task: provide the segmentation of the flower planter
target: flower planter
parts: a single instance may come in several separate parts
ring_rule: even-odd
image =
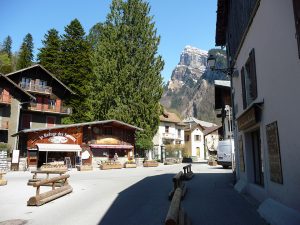
[[[208,161],[208,165],[211,166],[217,166],[217,162],[215,161]]]
[[[40,168],[41,171],[67,171],[68,169],[66,165],[42,165]]]
[[[138,166],[134,163],[129,163],[131,164],[125,163],[124,166],[124,168],[135,168]]]
[[[77,166],[77,170],[80,171],[89,171],[93,170],[93,166],[91,165],[80,165],[82,166]]]
[[[118,163],[114,163],[116,164],[101,164],[100,167],[101,170],[116,169],[121,169],[122,168],[122,164]]]
[[[144,167],[156,167],[160,164],[158,162],[154,161],[145,161],[143,164]]]

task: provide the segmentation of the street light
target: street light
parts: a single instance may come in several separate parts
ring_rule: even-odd
[[[219,71],[224,73],[230,76],[234,73],[233,72],[234,68],[216,68],[216,56],[212,55],[211,53],[207,59],[207,63],[209,67],[212,71]]]

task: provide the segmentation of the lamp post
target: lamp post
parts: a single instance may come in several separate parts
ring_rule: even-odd
[[[161,146],[161,162],[164,163],[165,153],[165,146],[163,143]]]

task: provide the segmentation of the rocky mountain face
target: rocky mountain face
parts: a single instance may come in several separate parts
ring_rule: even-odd
[[[226,67],[225,51],[218,49],[213,49],[208,52],[191,46],[186,46],[180,56],[180,61],[173,71],[169,82],[166,84],[161,102],[162,105],[169,110],[177,111],[181,116],[183,118],[190,116],[203,120],[216,123],[219,123],[214,110],[214,80],[227,80],[226,75],[220,72],[211,71],[207,66],[207,58],[209,54],[217,55],[217,67]]]

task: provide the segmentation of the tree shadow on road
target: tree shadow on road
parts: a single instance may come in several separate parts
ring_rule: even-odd
[[[168,194],[172,187],[172,178],[175,174],[164,174],[162,175],[152,176],[145,178],[137,183],[131,186],[120,193],[104,216],[98,224],[99,225],[155,225],[164,224],[164,222],[170,203],[168,199]]]

